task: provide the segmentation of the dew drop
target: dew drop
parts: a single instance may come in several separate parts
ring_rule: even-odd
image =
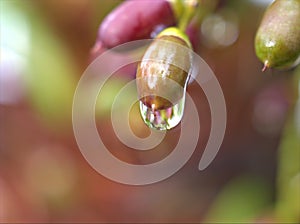
[[[175,104],[167,108],[159,109],[153,109],[156,107],[150,107],[145,104],[140,99],[140,112],[143,119],[143,120],[148,127],[158,130],[169,130],[173,128],[179,124],[182,118],[184,110],[185,98],[185,93],[184,96]]]

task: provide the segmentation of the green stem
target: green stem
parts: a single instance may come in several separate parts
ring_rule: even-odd
[[[276,211],[276,215],[277,221],[281,222],[296,223],[300,220],[300,200],[299,202],[300,194],[300,164],[299,160],[300,156],[300,134],[299,127],[297,127],[297,121],[295,118],[297,116],[297,107],[299,107],[300,101],[299,94],[298,96],[298,101],[296,106],[293,111],[288,118],[279,149],[278,161],[277,192]],[[294,79],[294,87],[296,91],[300,91],[298,89],[300,85],[300,67],[295,70]]]
[[[185,31],[189,23],[195,14],[198,3],[199,5],[199,0],[191,0],[187,2],[184,2],[184,7],[182,15],[180,18],[178,27],[182,32],[186,32]]]

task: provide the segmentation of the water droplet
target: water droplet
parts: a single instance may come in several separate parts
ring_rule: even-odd
[[[185,93],[184,96],[175,104],[169,107],[161,109],[153,109],[156,107],[152,105],[152,107],[148,106],[141,101],[140,102],[140,109],[141,115],[146,125],[151,128],[159,130],[168,130],[173,128],[180,123],[181,120],[183,115],[184,110],[185,98]]]

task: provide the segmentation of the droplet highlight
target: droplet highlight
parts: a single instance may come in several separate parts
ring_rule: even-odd
[[[155,109],[155,105],[151,107],[143,103],[143,101],[140,101],[140,112],[143,120],[146,125],[151,128],[159,130],[169,130],[173,128],[179,124],[182,118],[184,110],[185,98],[185,96],[179,100],[179,102],[169,107],[161,109]]]

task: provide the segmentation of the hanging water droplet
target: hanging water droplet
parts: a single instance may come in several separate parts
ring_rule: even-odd
[[[140,101],[140,112],[145,124],[151,128],[153,128],[159,130],[168,130],[173,128],[179,124],[182,118],[184,110],[185,98],[185,96],[179,100],[179,102],[169,107],[160,109],[155,109],[155,107],[154,106],[150,107],[143,103],[143,101]]]

